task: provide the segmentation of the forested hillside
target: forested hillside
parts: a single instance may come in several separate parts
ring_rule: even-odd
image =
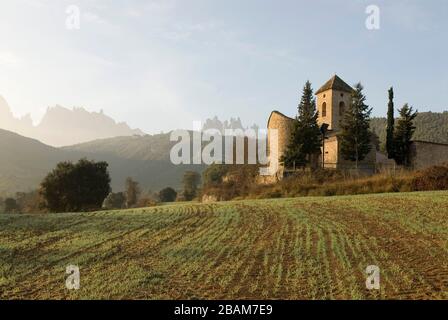
[[[418,114],[415,121],[416,130],[413,139],[416,140],[420,140],[443,143],[448,143],[448,110],[442,113],[424,112]],[[384,150],[384,148],[386,137],[386,118],[373,118],[371,121],[371,128],[379,137],[381,144],[381,149]]]

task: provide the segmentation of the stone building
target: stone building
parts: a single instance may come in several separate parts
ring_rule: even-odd
[[[350,102],[353,89],[338,76],[335,75],[316,91],[316,106],[319,113],[318,122],[319,125],[328,124],[328,130],[323,148],[317,165],[321,167],[347,170],[354,169],[354,162],[342,158],[340,150],[340,141],[338,137],[340,130],[340,122]],[[433,142],[414,140],[411,146],[411,167],[414,169],[422,169],[430,166],[444,163],[448,165],[448,144],[437,143]],[[273,111],[269,117],[267,126],[269,130],[274,129],[278,130],[278,150],[275,154],[275,148],[271,148],[271,141],[268,142],[268,148],[271,159],[276,159],[279,161],[288,146],[294,119],[287,116],[277,111]],[[364,172],[373,173],[378,169],[395,167],[395,162],[384,155],[377,152],[373,145],[370,152],[364,159],[358,163],[358,169]],[[284,175],[286,169],[280,166],[276,176],[277,179],[281,179]]]
[[[339,169],[354,169],[354,162],[342,159],[340,148],[340,143],[338,135],[340,128],[339,124],[350,102],[353,89],[338,76],[335,75],[316,91],[316,106],[319,113],[318,122],[319,125],[328,124],[328,130],[323,148],[321,148],[321,157],[317,160],[320,167]],[[278,154],[270,153],[271,158],[280,159],[287,147],[291,133],[293,119],[284,115],[277,111],[273,111],[268,120],[268,130],[274,129],[278,129]],[[375,148],[372,146],[371,152],[363,160],[358,163],[358,168],[363,171],[372,172],[375,170],[376,154]],[[278,176],[282,176],[286,168],[280,167]],[[269,148],[270,151],[275,148]]]
[[[338,76],[335,75],[330,79],[320,88],[316,92],[316,106],[319,113],[318,122],[319,125],[328,124],[328,130],[325,141],[320,160],[325,168],[346,169],[354,169],[354,162],[342,158],[340,147],[340,140],[338,136],[340,132],[340,123],[351,100],[351,96],[353,89]],[[358,168],[367,172],[371,172],[375,171],[376,153],[374,146],[372,145],[371,151],[366,155],[365,159],[358,163]]]
[[[279,163],[281,157],[287,149],[293,126],[294,119],[286,116],[278,111],[272,111],[270,116],[268,120],[268,131],[273,129],[277,130],[277,134],[278,140],[277,148],[273,147],[269,135],[268,136],[268,153],[271,159],[278,159]],[[279,179],[283,177],[284,171],[284,167],[279,165],[279,169],[276,175]]]

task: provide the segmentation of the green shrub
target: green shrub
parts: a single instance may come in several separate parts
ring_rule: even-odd
[[[111,192],[105,199],[102,206],[103,209],[111,210],[114,209],[122,209],[126,207],[126,198],[124,193],[122,192],[115,193]]]
[[[100,208],[104,200],[111,190],[110,185],[110,178],[108,170],[108,164],[104,162],[89,161],[85,159],[81,159],[77,163],[67,162],[58,163],[55,169],[46,176],[42,182],[39,191],[42,198],[42,207],[51,212],[75,212],[96,210]]]
[[[175,201],[177,197],[177,193],[173,188],[169,187],[168,187],[161,190],[160,191],[158,195],[161,202],[173,202]]]
[[[206,170],[204,170],[203,175],[203,186],[205,187],[210,186],[214,186],[218,185],[223,182],[223,177],[228,173],[229,167],[228,165],[218,164],[213,164],[209,166],[208,166]]]
[[[12,198],[6,198],[4,201],[4,209],[5,213],[17,213],[19,210],[20,209],[18,205],[16,200]]]

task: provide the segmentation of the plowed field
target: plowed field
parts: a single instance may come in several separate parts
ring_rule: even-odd
[[[192,203],[167,205],[144,209],[82,213],[26,215],[0,215],[0,298],[55,299],[204,299],[448,299],[448,192],[428,192],[335,197],[317,197],[286,199],[240,201],[207,204]],[[80,290],[68,290],[65,285],[67,265],[78,265],[80,272]],[[380,290],[366,289],[366,268],[369,264],[380,267]]]

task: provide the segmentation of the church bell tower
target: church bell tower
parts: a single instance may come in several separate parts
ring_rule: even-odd
[[[331,79],[326,82],[320,89],[316,91],[316,103],[319,114],[318,120],[318,124],[321,125],[325,123],[329,125],[328,129],[334,132],[338,132],[340,128],[339,124],[351,100],[351,93],[353,92],[353,88],[346,83],[335,74]]]

